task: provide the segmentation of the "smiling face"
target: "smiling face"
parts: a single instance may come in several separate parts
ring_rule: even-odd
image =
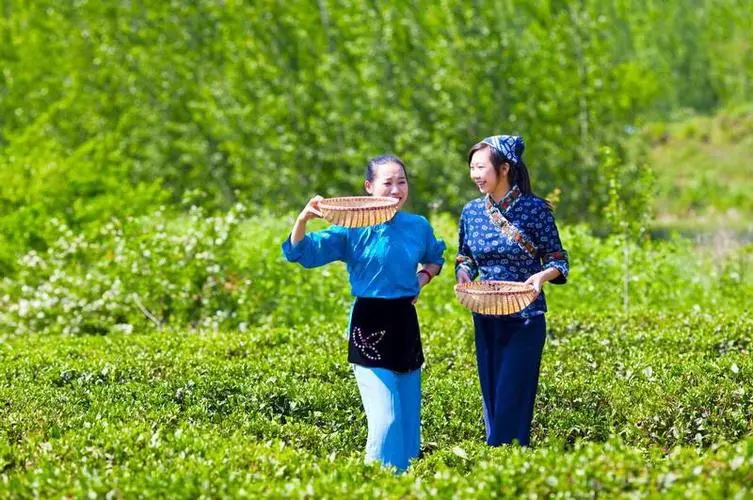
[[[393,197],[399,199],[398,210],[401,209],[408,197],[408,181],[402,166],[395,162],[391,161],[383,164],[375,165],[373,173],[373,180],[365,180],[365,187],[367,192],[374,196],[378,196]]]
[[[483,147],[473,153],[469,166],[469,172],[471,178],[477,186],[481,193],[496,195],[506,193],[509,189],[509,184],[507,178],[509,167],[508,163],[503,163],[499,169],[499,174],[494,167],[491,158],[491,149],[488,147]]]

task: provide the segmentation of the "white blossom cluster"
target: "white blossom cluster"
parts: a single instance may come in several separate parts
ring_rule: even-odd
[[[162,327],[176,320],[199,327],[217,329],[235,320],[238,303],[244,301],[249,281],[236,276],[228,270],[228,257],[232,233],[244,219],[246,208],[239,203],[222,216],[208,216],[199,207],[192,207],[188,214],[167,216],[162,208],[149,217],[114,219],[106,223],[93,235],[76,233],[57,219],[50,222],[58,235],[45,252],[30,251],[18,259],[19,271],[13,280],[7,278],[0,282],[0,329],[14,333],[51,332],[69,334],[119,332],[131,333],[138,326]]]

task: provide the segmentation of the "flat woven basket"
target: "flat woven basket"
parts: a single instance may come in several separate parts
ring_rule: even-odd
[[[521,282],[497,281],[481,281],[459,284],[455,285],[455,292],[461,304],[474,312],[486,315],[507,315],[517,313],[529,305],[537,298],[538,294],[534,288]]]
[[[323,218],[333,224],[352,228],[369,226],[379,224],[391,220],[396,213],[399,200],[391,197],[363,196],[355,196],[353,197],[341,197],[322,199],[319,203],[319,209]]]

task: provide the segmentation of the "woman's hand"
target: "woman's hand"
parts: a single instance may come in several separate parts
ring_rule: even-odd
[[[456,275],[457,283],[460,284],[467,283],[472,281],[470,277],[466,271],[462,269],[461,269],[457,271]]]
[[[319,203],[324,197],[317,195],[312,197],[304,208],[298,216],[298,220],[305,222],[315,218],[321,218],[322,215],[319,209]]]
[[[549,268],[544,270],[529,277],[524,283],[527,284],[532,285],[535,290],[539,293],[542,291],[544,283],[552,280],[559,276],[560,272],[555,268]]]
[[[540,273],[536,273],[528,278],[525,282],[525,284],[533,286],[533,287],[537,293],[540,293],[542,289],[544,283],[543,278]]]

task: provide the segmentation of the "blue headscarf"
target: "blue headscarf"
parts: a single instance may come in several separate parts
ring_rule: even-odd
[[[518,165],[520,161],[525,148],[525,145],[522,137],[518,136],[501,135],[484,138],[482,143],[489,145],[508,160],[514,165]]]

